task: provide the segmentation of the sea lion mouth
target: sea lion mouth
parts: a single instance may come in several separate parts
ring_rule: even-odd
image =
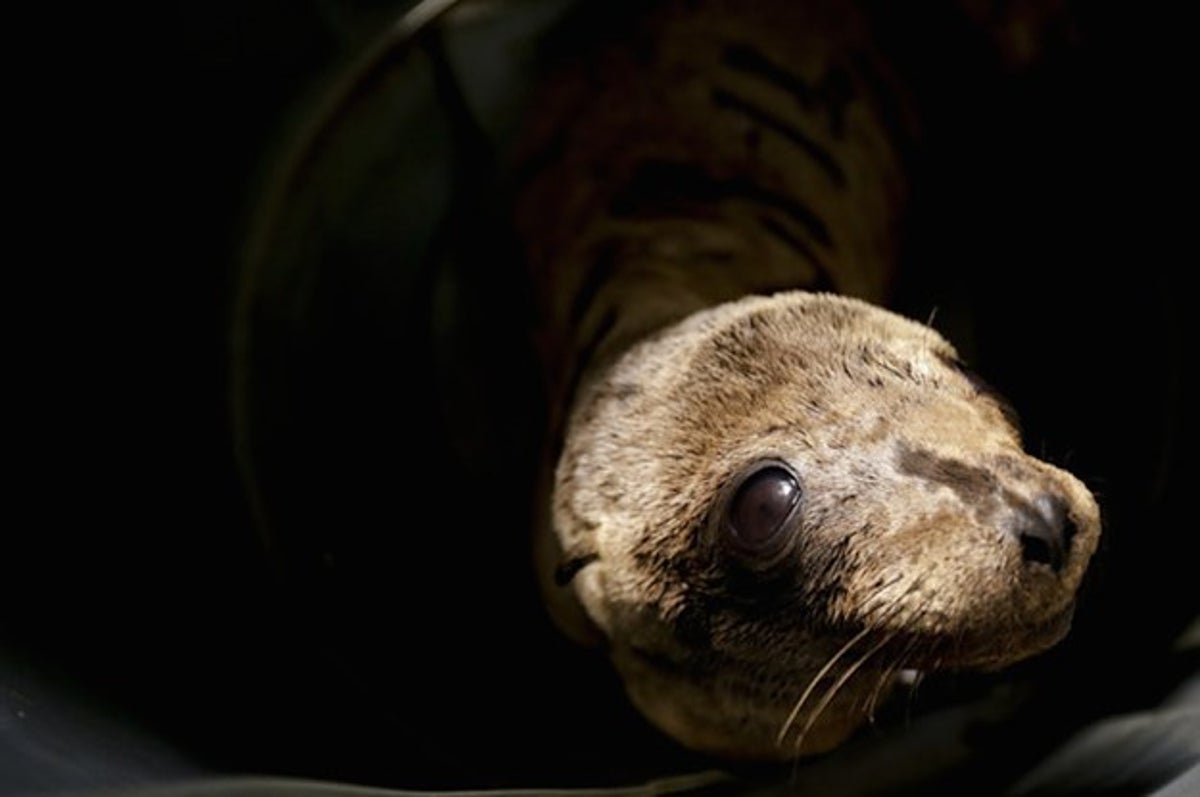
[[[998,670],[1043,652],[1060,642],[1070,629],[1074,613],[1074,603],[1041,622],[1009,627],[972,630],[942,634],[925,631],[882,631],[888,640],[877,646],[871,656],[878,664],[882,660],[899,673],[907,671],[922,673],[965,671],[988,672]]]
[[[1000,669],[1047,650],[1063,639],[1070,628],[1074,612],[1074,603],[1039,623],[954,634],[937,634],[917,633],[897,636],[888,644],[889,652],[907,669],[925,672],[971,670],[985,672]]]

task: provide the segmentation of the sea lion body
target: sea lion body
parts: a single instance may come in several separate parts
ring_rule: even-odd
[[[907,186],[904,152],[918,118],[872,39],[868,18],[849,3],[702,2],[648,3],[542,89],[524,145],[527,160],[516,195],[515,218],[539,301],[540,337],[551,407],[536,563],[547,603],[565,632],[606,647],[634,703],[653,723],[686,746],[738,759],[777,759],[830,749],[861,725],[902,668],[997,668],[1044,649],[1067,632],[1075,593],[1100,534],[1099,509],[1085,486],[1066,472],[1025,454],[1008,406],[965,368],[952,346],[933,330],[881,309],[896,261]]]

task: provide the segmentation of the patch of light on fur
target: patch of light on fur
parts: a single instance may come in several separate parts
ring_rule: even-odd
[[[912,687],[920,680],[921,674],[921,670],[910,668],[898,670],[895,677],[898,683],[906,687]]]
[[[913,374],[918,380],[923,381],[931,379],[936,370],[930,358],[927,354],[922,353],[922,355],[912,358],[911,369]]]

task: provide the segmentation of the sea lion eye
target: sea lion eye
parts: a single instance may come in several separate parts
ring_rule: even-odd
[[[741,551],[758,556],[766,556],[776,553],[788,537],[786,533],[787,521],[792,517],[801,497],[801,487],[792,472],[780,464],[772,463],[758,469],[746,476],[733,494],[726,508],[725,527],[727,540]]]

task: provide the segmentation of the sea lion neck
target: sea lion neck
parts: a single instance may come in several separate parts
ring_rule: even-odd
[[[898,252],[900,218],[909,189],[902,154],[916,127],[888,61],[873,44],[868,24],[851,5],[837,3],[751,3],[734,13],[721,3],[665,3],[647,4],[618,26],[620,38],[581,46],[581,59],[558,65],[539,90],[514,171],[519,175],[513,214],[540,307],[537,335],[550,384],[551,404],[570,399],[586,373],[640,339],[705,307],[748,295],[798,289],[835,292],[879,303],[886,299]]]
[[[538,330],[550,403],[535,562],[548,610],[570,637],[605,649],[642,714],[685,746],[732,758],[777,759],[827,750],[855,732],[896,671],[912,666],[1000,667],[1046,649],[1067,631],[1075,594],[1100,533],[1096,502],[1077,478],[1025,454],[1008,405],[966,371],[952,345],[932,329],[883,309],[900,247],[900,224],[909,191],[902,144],[913,133],[908,106],[856,5],[840,2],[665,2],[628,5],[638,12],[575,63],[550,76],[537,96],[513,211],[538,303]]]

